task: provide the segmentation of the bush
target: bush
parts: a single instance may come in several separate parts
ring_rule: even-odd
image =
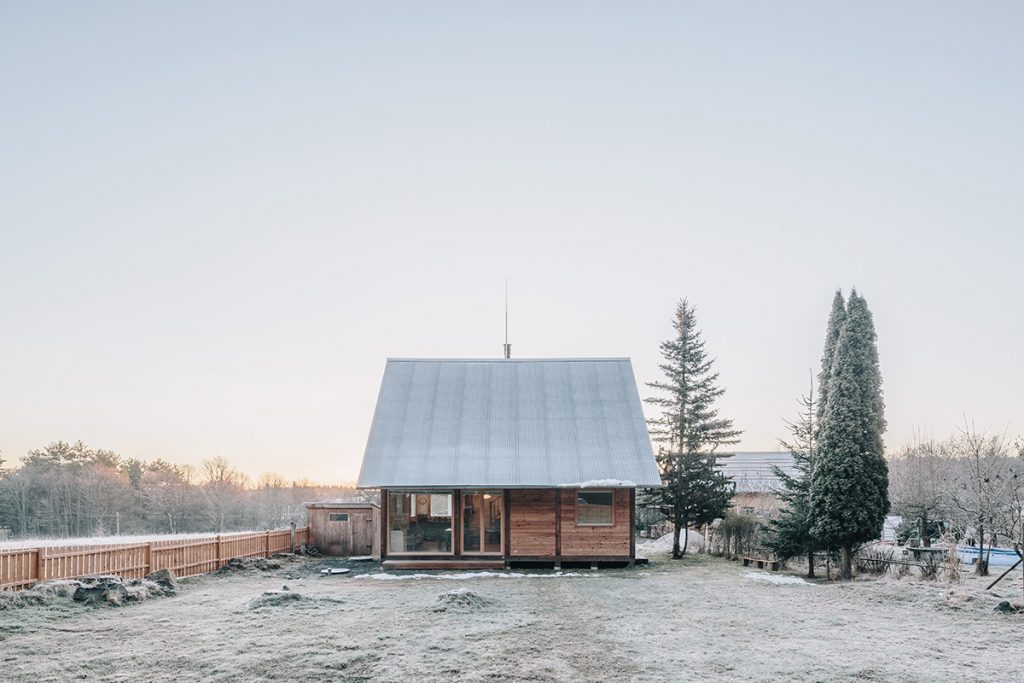
[[[879,549],[863,549],[858,552],[854,559],[855,570],[859,573],[866,573],[874,575],[878,575],[885,574],[892,567],[895,560],[895,551],[888,548],[883,548]]]

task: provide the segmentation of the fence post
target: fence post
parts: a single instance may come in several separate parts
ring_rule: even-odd
[[[293,520],[290,525],[290,553],[294,553],[296,546],[296,524]]]
[[[37,555],[36,578],[37,583],[42,583],[45,579],[45,568],[46,566],[44,552],[45,548],[40,546],[37,550]]]
[[[149,574],[153,572],[152,565],[152,542],[146,543],[144,554],[145,569],[144,576]]]
[[[265,533],[265,541],[266,557],[270,559],[271,553],[271,546],[270,539],[271,533],[268,528]]]
[[[217,534],[216,538],[217,546],[217,551],[216,555],[217,559],[216,564],[218,569],[223,566],[223,560],[222,556],[223,552],[221,535]]]

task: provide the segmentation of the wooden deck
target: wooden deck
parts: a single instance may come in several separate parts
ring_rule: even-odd
[[[382,564],[383,569],[402,570],[456,569],[505,569],[505,563],[504,559],[476,559],[455,558],[451,559],[387,559]]]

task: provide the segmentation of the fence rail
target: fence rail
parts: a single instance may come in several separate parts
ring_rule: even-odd
[[[274,553],[289,551],[294,546],[308,544],[308,527],[295,528],[293,540],[291,529],[229,533],[184,539],[172,539],[118,544],[46,546],[35,548],[0,549],[0,590],[14,590],[27,588],[40,581],[81,578],[85,576],[115,574],[127,579],[140,578],[160,569],[170,569],[178,577],[191,576],[214,571],[225,565],[230,558],[269,557]]]

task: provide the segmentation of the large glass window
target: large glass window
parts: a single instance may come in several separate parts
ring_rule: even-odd
[[[463,502],[462,521],[462,552],[468,554],[502,554],[502,491],[464,491],[462,498]]]
[[[393,492],[388,492],[388,552],[395,554],[405,553],[440,554],[448,554],[452,552],[453,531],[452,526],[452,495],[448,493],[426,492]]]
[[[579,490],[577,494],[577,526],[613,526],[613,492],[609,490]]]

